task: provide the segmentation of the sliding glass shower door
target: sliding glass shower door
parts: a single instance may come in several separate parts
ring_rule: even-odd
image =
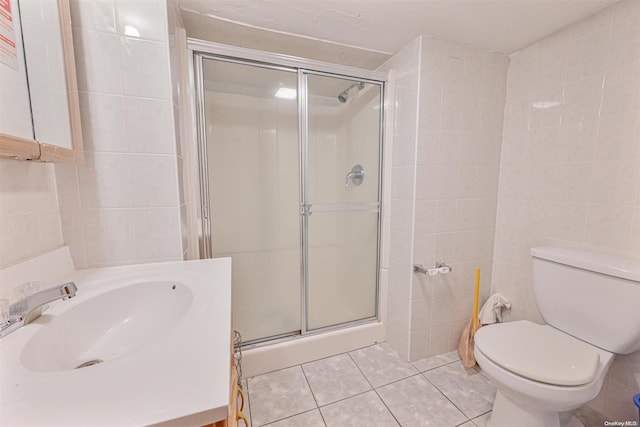
[[[382,83],[320,73],[301,69],[198,54],[195,63],[199,97],[200,161],[204,256],[232,258],[232,291],[235,328],[241,332],[244,343],[253,343],[306,333],[364,320],[374,320],[377,315],[377,297],[380,207],[381,121]]]
[[[304,171],[306,217],[303,217],[307,259],[307,314],[307,329],[313,330],[376,316],[378,253],[380,142],[380,112],[381,86],[360,81],[304,72],[301,79],[307,88],[306,113],[306,131],[302,135],[306,166]]]
[[[252,66],[242,63],[204,59],[202,66],[205,122],[211,245],[211,257],[232,257],[232,294],[235,328],[241,332],[244,340],[249,341],[291,334],[299,331],[301,322],[299,193],[298,148],[298,119],[296,99],[273,96],[281,88],[296,88],[297,71]]]

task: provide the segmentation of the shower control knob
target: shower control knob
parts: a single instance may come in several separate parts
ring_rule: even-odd
[[[350,182],[357,186],[361,185],[364,179],[364,168],[358,164],[353,166],[350,172],[348,172],[345,178],[345,188],[348,187]]]

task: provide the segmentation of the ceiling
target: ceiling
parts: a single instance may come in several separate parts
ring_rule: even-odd
[[[485,48],[509,54],[586,17],[616,2],[617,0],[268,0],[178,0],[182,12],[217,18],[218,22],[241,24],[248,28],[276,31],[283,35],[295,35],[390,54],[397,52],[411,40],[421,34],[425,34],[449,40]],[[207,21],[199,21],[191,19],[191,26],[205,26]]]
[[[231,21],[182,10],[181,14],[188,37],[215,42],[227,45],[251,49],[260,51],[271,52],[315,60],[327,63],[346,65],[358,68],[370,70],[376,69],[392,55],[388,54],[310,38],[262,29],[257,27],[239,24]]]

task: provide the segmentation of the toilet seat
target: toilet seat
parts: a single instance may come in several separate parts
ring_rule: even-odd
[[[594,347],[547,325],[541,325],[524,320],[481,327],[476,333],[474,337],[475,346],[491,361],[507,370],[526,378],[548,384],[564,386],[576,386],[589,383],[595,378],[600,361],[599,353]]]

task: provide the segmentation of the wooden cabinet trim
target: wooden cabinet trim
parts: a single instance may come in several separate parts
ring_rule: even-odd
[[[235,362],[234,345],[234,334],[233,327],[232,325],[231,336],[230,361],[230,385],[229,392],[230,390],[229,405],[229,414],[228,418],[203,427],[238,427],[238,414],[240,410],[238,407],[238,396],[239,392],[238,379],[238,375]]]
[[[72,144],[73,149],[65,149],[74,153],[73,157],[64,154],[64,160],[55,160],[41,159],[47,161],[73,162],[81,165],[84,161],[83,151],[84,147],[83,142],[79,101],[74,45],[73,41],[71,16],[69,0],[58,0],[58,8],[60,23],[66,82],[69,117],[70,123],[69,122]]]
[[[40,158],[40,144],[33,140],[4,134],[0,134],[0,157],[7,158],[27,160],[32,160]]]
[[[78,153],[74,150],[49,144],[44,143],[40,143],[40,157],[37,159],[43,162],[71,163],[76,163],[76,157]],[[82,153],[80,151],[80,156]],[[81,161],[84,159],[80,159]]]

